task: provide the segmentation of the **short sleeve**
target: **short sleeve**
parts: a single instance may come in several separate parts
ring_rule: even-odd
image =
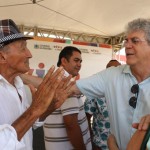
[[[61,112],[63,116],[71,114],[79,113],[80,106],[79,101],[79,99],[75,97],[70,97],[72,98],[69,98],[65,101],[61,107]]]

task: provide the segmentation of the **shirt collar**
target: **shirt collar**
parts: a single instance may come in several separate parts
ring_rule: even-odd
[[[16,76],[14,80],[15,87],[18,89],[23,87],[23,83],[22,79],[18,76]],[[2,82],[10,85],[10,84],[1,74],[0,76],[0,81]]]
[[[64,74],[65,77],[68,77],[69,75],[69,74],[64,68],[65,73]]]
[[[125,65],[123,71],[123,73],[132,75],[132,73],[129,65]]]

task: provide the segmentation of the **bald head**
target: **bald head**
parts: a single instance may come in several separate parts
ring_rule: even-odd
[[[106,68],[112,67],[112,66],[116,67],[122,64],[118,61],[114,59],[115,60],[110,60],[106,66]]]

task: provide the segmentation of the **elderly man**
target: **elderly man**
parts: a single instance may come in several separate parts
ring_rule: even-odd
[[[129,141],[131,137],[135,131],[135,128],[138,128],[138,130],[147,130],[150,122],[150,106],[150,20],[142,19],[136,19],[129,23],[126,32],[126,38],[124,43],[127,61],[126,59],[126,65],[122,65],[117,67],[109,68],[90,77],[85,79],[78,80],[75,86],[69,91],[75,94],[79,94],[83,93],[85,95],[90,99],[94,97],[106,97],[110,118],[111,131],[114,135],[116,139],[117,143],[119,149],[125,150]]]
[[[54,74],[54,67],[51,68],[36,92],[34,97],[34,101],[32,102],[31,106],[29,106],[25,92],[24,86],[22,81],[19,75],[28,71],[29,69],[29,60],[32,56],[28,48],[27,49],[27,44],[26,40],[32,38],[28,37],[25,37],[19,30],[14,22],[9,19],[4,20],[0,20],[0,142],[0,149],[15,150],[32,150],[32,132],[31,128],[32,124],[36,121],[38,117],[42,116],[46,117],[50,113],[61,105],[68,95],[68,90],[71,86],[71,84],[68,84],[70,77],[62,81],[64,71],[60,67]],[[57,102],[51,103],[53,96]],[[55,90],[57,90],[57,94],[55,94]],[[59,98],[62,100],[58,102]],[[59,95],[60,97],[58,97],[55,95]]]

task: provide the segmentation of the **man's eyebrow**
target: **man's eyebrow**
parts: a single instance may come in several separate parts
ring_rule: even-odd
[[[74,58],[74,59],[81,60],[83,59],[78,58]]]

